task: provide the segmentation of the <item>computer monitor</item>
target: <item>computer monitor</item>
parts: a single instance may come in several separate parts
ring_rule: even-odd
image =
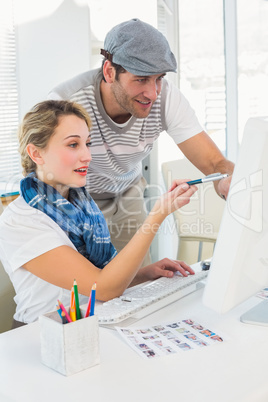
[[[225,313],[234,307],[268,286],[268,117],[249,118],[246,125],[240,149],[222,219],[203,298],[203,304],[220,313]],[[268,325],[268,302],[264,301],[241,317],[241,321],[248,323],[254,323],[262,325]]]

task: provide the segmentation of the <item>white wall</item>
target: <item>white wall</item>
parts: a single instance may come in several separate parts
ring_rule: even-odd
[[[74,0],[48,0],[44,1],[28,0],[15,0],[15,21],[17,33],[17,47],[18,51],[17,66],[17,73],[19,92],[19,114],[21,119],[28,110],[35,104],[40,101],[45,99],[49,90],[59,83],[90,68],[90,56],[91,52],[90,45],[90,21],[89,10],[87,2],[78,2]]]

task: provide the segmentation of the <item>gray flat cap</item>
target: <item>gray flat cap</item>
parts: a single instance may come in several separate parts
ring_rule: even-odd
[[[152,26],[138,19],[133,19],[128,21],[121,23],[110,30],[107,34],[104,43],[104,49],[101,49],[101,54],[111,61],[122,66],[126,70],[134,75],[145,76],[159,74],[169,72],[176,72],[177,65],[175,57],[171,51],[168,42],[162,33]]]

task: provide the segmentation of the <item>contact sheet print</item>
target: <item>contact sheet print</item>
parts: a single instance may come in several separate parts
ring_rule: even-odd
[[[141,356],[145,358],[152,358],[160,356],[183,352],[200,348],[207,347],[214,344],[219,344],[227,340],[226,336],[224,336],[208,328],[204,325],[192,319],[183,319],[183,320],[141,328],[123,328],[117,327],[116,329],[129,345]]]
[[[268,301],[268,288],[264,288],[262,291],[257,294],[257,296],[263,299],[267,299]]]

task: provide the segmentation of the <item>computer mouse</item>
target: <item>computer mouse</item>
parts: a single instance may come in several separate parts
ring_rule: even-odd
[[[210,269],[211,262],[209,261],[201,261],[201,266],[202,270],[203,270],[205,271]]]

